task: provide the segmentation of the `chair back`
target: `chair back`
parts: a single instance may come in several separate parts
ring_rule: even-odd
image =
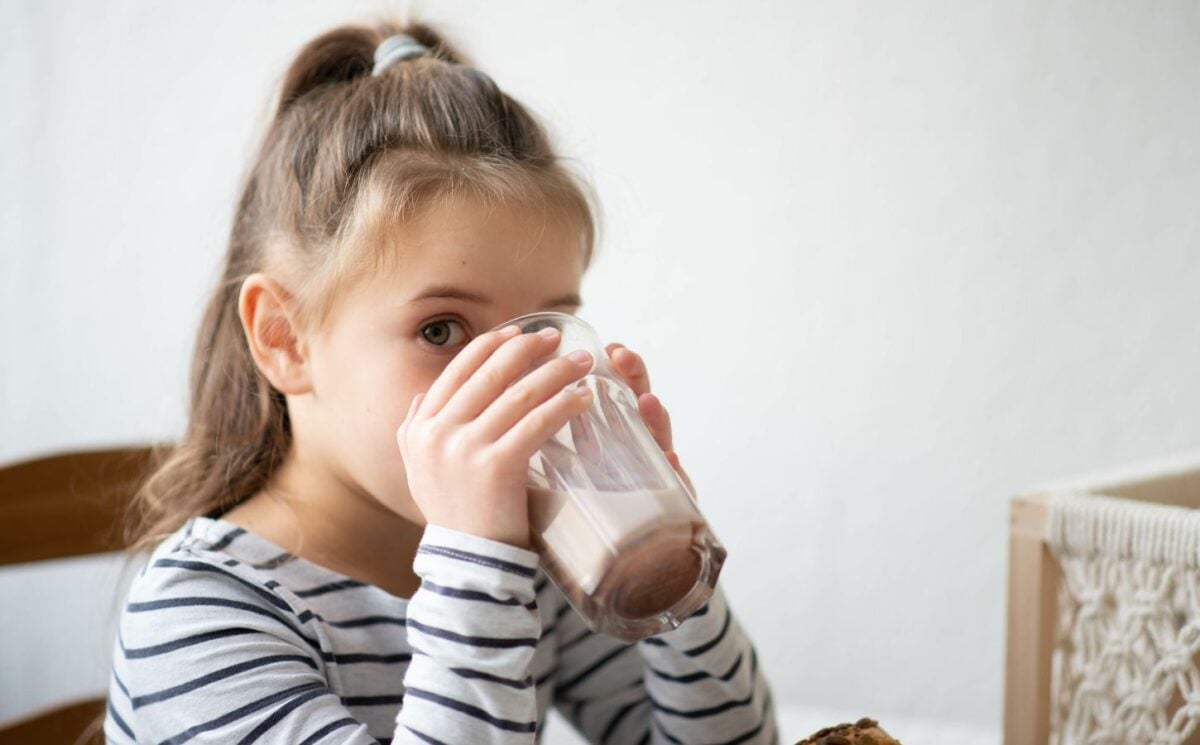
[[[150,447],[123,448],[74,452],[23,461],[0,468],[0,566],[104,553],[123,549],[122,518],[130,500],[152,463],[153,453]],[[97,725],[105,711],[105,698],[91,698],[24,714],[14,721],[0,722],[0,745],[22,745],[29,743],[72,745],[104,741]]]

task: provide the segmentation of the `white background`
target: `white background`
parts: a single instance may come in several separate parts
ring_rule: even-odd
[[[875,716],[906,742],[997,743],[1001,717],[1007,498],[1041,480],[1188,449],[1200,441],[1200,4],[1189,2],[646,3],[430,2],[415,9],[459,40],[480,66],[548,122],[563,152],[582,161],[604,200],[606,236],[584,285],[583,319],[647,357],[653,385],[673,414],[677,447],[729,557],[721,582],[758,647],[792,742],[837,714]],[[222,253],[237,183],[274,86],[301,43],[329,26],[387,8],[381,2],[123,3],[5,1],[0,16],[0,461],[72,448],[174,437],[181,429],[190,339]],[[59,696],[104,688],[116,564],[11,569],[0,576],[0,717]]]

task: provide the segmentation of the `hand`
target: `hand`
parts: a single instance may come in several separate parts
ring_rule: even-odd
[[[525,548],[530,546],[526,486],[529,459],[550,437],[589,405],[592,396],[587,386],[567,386],[586,375],[592,364],[591,356],[581,363],[566,357],[552,359],[513,384],[537,360],[551,353],[562,339],[557,329],[522,335],[512,326],[477,336],[455,356],[426,392],[416,395],[396,436],[405,463],[410,494],[428,522]],[[574,390],[588,390],[587,396],[575,395]]]
[[[620,343],[612,342],[605,347],[616,372],[621,375],[634,391],[637,399],[639,413],[664,453],[668,461],[686,484],[694,496],[695,490],[689,477],[681,466],[678,454],[673,450],[670,416],[659,398],[650,392],[650,383],[646,367],[641,357]]]

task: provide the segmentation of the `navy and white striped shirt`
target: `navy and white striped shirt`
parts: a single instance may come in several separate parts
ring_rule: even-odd
[[[631,645],[591,631],[539,568],[537,553],[439,526],[426,527],[413,567],[423,583],[411,599],[400,598],[286,552],[260,537],[222,520],[196,517],[157,547],[130,589],[116,639],[105,731],[109,743],[264,743],[294,745],[320,743],[538,743],[547,707],[553,704],[591,743],[778,743],[770,691],[752,645],[728,607],[720,585],[707,605],[676,629]]]

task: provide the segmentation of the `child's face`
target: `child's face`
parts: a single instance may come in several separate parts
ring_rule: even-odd
[[[312,393],[288,398],[294,440],[303,461],[315,461],[348,490],[375,498],[417,525],[425,522],[409,495],[406,474],[395,436],[415,394],[427,391],[451,359],[470,339],[515,316],[542,310],[576,313],[584,265],[574,231],[533,218],[519,210],[439,202],[420,222],[404,227],[398,238],[398,257],[389,270],[349,287],[338,299],[322,329],[307,339]],[[451,288],[483,296],[483,301],[438,297],[420,298],[434,287]]]

